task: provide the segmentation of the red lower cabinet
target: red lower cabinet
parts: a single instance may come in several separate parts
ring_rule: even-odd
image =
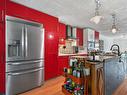
[[[0,94],[1,95],[1,93],[5,93],[5,68],[4,70],[5,66],[3,65],[4,63],[0,61]]]
[[[58,76],[58,65],[57,58],[57,54],[47,54],[49,55],[45,55],[49,57],[46,57],[45,64],[45,80],[47,80]]]
[[[61,75],[63,74],[63,71],[64,67],[69,67],[69,56],[58,56],[58,74]]]

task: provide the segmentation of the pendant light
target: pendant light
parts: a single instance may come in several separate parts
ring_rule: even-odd
[[[95,12],[95,16],[90,19],[90,21],[96,23],[94,24],[98,24],[101,20],[102,18],[103,20],[103,15],[102,17],[99,13],[99,9],[101,5],[100,2],[100,0],[95,0],[96,5]]]
[[[116,15],[114,14],[112,14],[113,23],[112,26],[112,30],[111,28],[112,33],[116,33],[118,29],[117,30],[116,23]]]

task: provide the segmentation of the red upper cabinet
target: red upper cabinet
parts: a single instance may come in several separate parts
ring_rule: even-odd
[[[59,44],[65,44],[66,34],[66,25],[62,23],[59,23]]]
[[[77,28],[77,34],[78,44],[79,46],[83,46],[83,29],[79,28]]]
[[[7,0],[0,0],[0,23],[4,23],[5,19],[5,11],[6,5],[5,7],[6,1]]]
[[[99,32],[96,32],[95,30],[95,41],[98,42],[99,40]]]
[[[66,39],[66,25],[62,23],[59,23],[59,36],[60,40],[61,38]]]
[[[23,6],[19,6],[21,5],[11,2],[13,1],[7,0],[5,1],[7,1],[6,4],[6,14],[12,16],[14,16],[22,18],[26,18],[28,14],[27,10],[29,9]]]

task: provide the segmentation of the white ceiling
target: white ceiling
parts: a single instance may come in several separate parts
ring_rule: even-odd
[[[89,21],[91,17],[95,16],[94,15],[95,9],[95,0],[10,0],[21,4],[22,4],[29,7],[43,12],[54,16],[58,17],[60,21],[70,25],[81,27],[89,27],[93,28],[98,31],[102,34],[108,36],[118,36],[122,34],[127,34],[127,0],[100,0],[100,1],[102,5],[100,10],[100,14],[105,18],[97,25]],[[117,17],[117,25],[119,29],[119,30],[116,34],[112,34],[111,32],[112,18],[111,14],[114,13],[115,13]]]

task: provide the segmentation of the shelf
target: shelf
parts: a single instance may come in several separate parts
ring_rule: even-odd
[[[73,95],[69,92],[68,92],[62,85],[62,92],[66,95]]]
[[[70,78],[74,81],[74,82],[78,84],[82,84],[83,82],[83,78],[78,78],[72,75],[65,75]]]

